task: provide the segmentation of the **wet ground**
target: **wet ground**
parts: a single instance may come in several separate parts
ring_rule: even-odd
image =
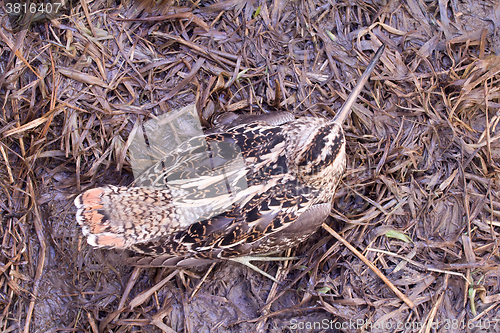
[[[96,1],[75,5],[72,15],[36,23],[26,30],[10,31],[4,8],[0,41],[0,210],[1,214],[0,293],[0,330],[6,332],[248,332],[419,332],[488,332],[498,325],[499,267],[497,239],[500,225],[498,117],[499,41],[500,6],[494,2],[401,2],[257,1],[208,2],[120,2]],[[299,260],[258,263],[259,267],[283,281],[279,285],[234,262],[187,269],[135,268],[124,263],[130,253],[90,248],[75,221],[73,200],[81,191],[106,184],[128,185],[133,181],[132,162],[128,153],[131,134],[149,120],[192,103],[200,110],[200,124],[208,129],[222,113],[251,114],[287,110],[298,116],[333,117],[376,49],[383,42],[388,46],[345,127],[348,146],[348,169],[338,188],[328,225],[366,257],[415,306],[412,310],[362,260],[323,229],[284,256],[300,256]]]

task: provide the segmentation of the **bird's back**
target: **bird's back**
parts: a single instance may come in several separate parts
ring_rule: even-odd
[[[293,246],[307,237],[316,230],[329,213],[334,192],[334,187],[327,193],[325,187],[308,184],[299,177],[297,160],[302,149],[315,149],[320,154],[322,148],[307,146],[332,144],[325,139],[311,137],[297,140],[297,135],[311,136],[329,135],[316,130],[329,123],[324,120],[312,117],[296,119],[289,117],[286,122],[273,126],[261,120],[234,126],[219,133],[214,133],[190,139],[173,152],[144,172],[130,188],[109,186],[90,190],[79,196],[75,201],[78,208],[77,218],[92,245],[131,249],[152,257],[141,261],[159,265],[176,262],[176,258],[204,258],[213,259],[272,252]],[[340,129],[341,141],[343,146],[343,134]],[[335,159],[328,159],[329,163],[333,163]],[[336,184],[339,179],[332,179]]]

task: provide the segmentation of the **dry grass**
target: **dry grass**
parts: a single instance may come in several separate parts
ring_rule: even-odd
[[[294,332],[292,323],[332,322],[337,324],[360,320],[370,324],[345,332],[384,332],[378,325],[389,322],[422,325],[420,332],[437,332],[436,321],[444,328],[453,323],[495,324],[500,315],[499,258],[500,206],[499,157],[500,57],[497,3],[484,1],[478,4],[452,1],[361,2],[232,0],[215,3],[165,1],[155,7],[151,1],[122,2],[96,0],[79,4],[68,15],[15,32],[0,28],[0,177],[1,181],[0,326],[1,331],[152,332]],[[388,44],[384,55],[347,123],[348,169],[336,196],[333,218],[326,222],[363,255],[358,257],[324,230],[287,254],[303,256],[297,263],[264,264],[260,267],[274,274],[277,267],[285,284],[279,286],[242,267],[227,263],[216,265],[200,286],[207,270],[135,269],[122,265],[122,253],[89,248],[74,220],[73,197],[83,190],[104,184],[130,184],[131,170],[127,151],[138,128],[147,120],[194,102],[198,107],[203,124],[209,128],[217,114],[228,112],[260,113],[265,109],[288,110],[299,116],[331,117],[342,103],[375,49],[382,43]],[[398,297],[359,258],[369,260],[408,300]],[[2,11],[4,27],[10,26]]]

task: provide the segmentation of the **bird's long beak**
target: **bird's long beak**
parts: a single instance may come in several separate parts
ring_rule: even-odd
[[[385,44],[382,44],[377,51],[373,58],[364,72],[356,85],[352,91],[344,104],[335,117],[333,121],[341,126],[346,118],[349,114],[352,106],[357,98],[364,85],[369,78],[374,68],[381,56],[385,48]]]

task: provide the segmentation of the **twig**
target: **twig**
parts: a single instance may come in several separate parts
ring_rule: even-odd
[[[344,245],[360,259],[380,278],[381,278],[384,283],[404,302],[412,309],[415,307],[414,303],[394,286],[377,267],[372,264],[366,257],[357,250],[348,242],[337,233],[331,228],[327,224],[323,223],[322,226],[327,231],[339,241]]]

